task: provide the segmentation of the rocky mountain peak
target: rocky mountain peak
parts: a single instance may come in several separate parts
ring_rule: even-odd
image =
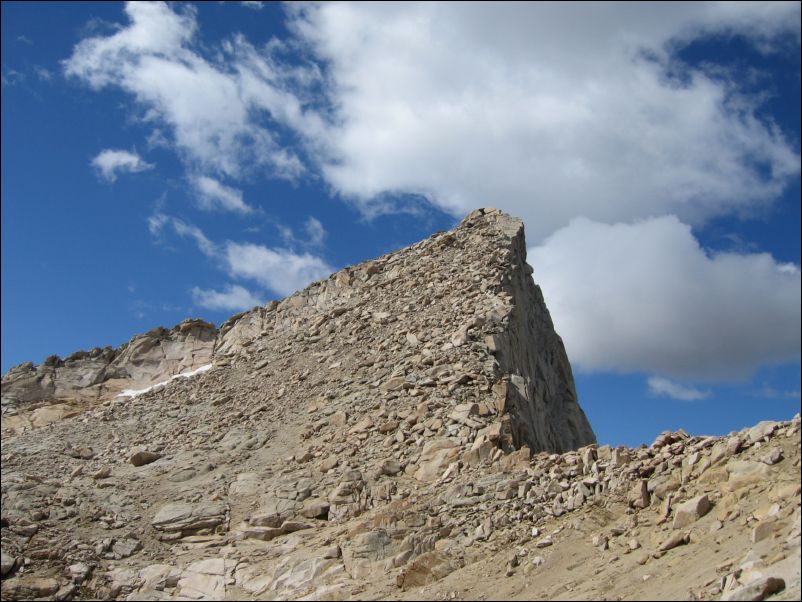
[[[798,596],[799,519],[799,417],[788,423],[765,423],[722,439],[665,432],[648,449],[599,446],[579,405],[569,363],[527,262],[523,222],[493,209],[480,209],[467,216],[456,228],[371,261],[346,268],[286,298],[234,316],[218,328],[195,319],[139,335],[118,349],[98,349],[11,370],[3,379],[2,516],[3,599],[328,599],[525,597],[550,599],[570,593],[580,599],[595,599],[621,591],[633,597],[670,598],[714,590],[741,597],[749,587]],[[723,550],[741,550],[751,528],[755,558],[719,558]],[[683,578],[662,580],[668,565]],[[718,529],[715,546],[701,544]]]

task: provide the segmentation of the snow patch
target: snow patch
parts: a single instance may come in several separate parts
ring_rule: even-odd
[[[133,389],[126,389],[117,395],[117,397],[134,397],[150,391],[155,388],[160,386],[165,385],[173,380],[180,378],[188,378],[207,371],[212,368],[212,363],[204,365],[192,371],[187,372],[175,375],[161,382],[152,385],[146,388],[137,390]]]

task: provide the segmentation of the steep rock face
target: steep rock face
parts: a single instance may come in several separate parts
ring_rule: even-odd
[[[526,246],[522,221],[502,214],[496,221],[504,233],[510,237],[509,254],[509,270],[502,276],[502,288],[511,296],[512,308],[507,317],[507,327],[489,341],[494,350],[501,372],[508,375],[508,380],[499,387],[505,413],[509,415],[515,447],[526,444],[534,451],[569,451],[595,441],[595,437],[583,411],[579,406],[571,369],[561,338],[556,333],[540,289],[532,280],[532,269],[526,262]]]
[[[109,347],[76,352],[63,359],[53,355],[36,367],[29,362],[11,369],[2,379],[2,397],[4,406],[28,402],[67,400],[96,400],[115,394],[125,387],[146,386],[210,362],[217,330],[213,325],[200,320],[186,320],[169,330],[160,327],[134,337],[127,343],[116,349]]]

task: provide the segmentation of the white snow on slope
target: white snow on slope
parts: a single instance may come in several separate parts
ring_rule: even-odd
[[[157,383],[146,388],[137,390],[133,389],[126,389],[117,395],[117,397],[135,397],[152,390],[157,387],[162,386],[177,378],[188,378],[207,371],[211,369],[212,363],[204,365],[192,371],[175,375],[164,381]]]

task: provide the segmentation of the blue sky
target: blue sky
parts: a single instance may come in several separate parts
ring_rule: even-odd
[[[219,323],[235,312],[287,294],[333,271],[401,247],[453,226],[475,206],[495,206],[525,219],[531,263],[574,367],[580,400],[601,442],[639,444],[670,428],[718,435],[764,419],[789,418],[800,408],[800,3],[532,4],[427,4],[97,3],[3,3],[2,8],[2,372],[21,362],[127,341],[133,334],[195,316]]]

